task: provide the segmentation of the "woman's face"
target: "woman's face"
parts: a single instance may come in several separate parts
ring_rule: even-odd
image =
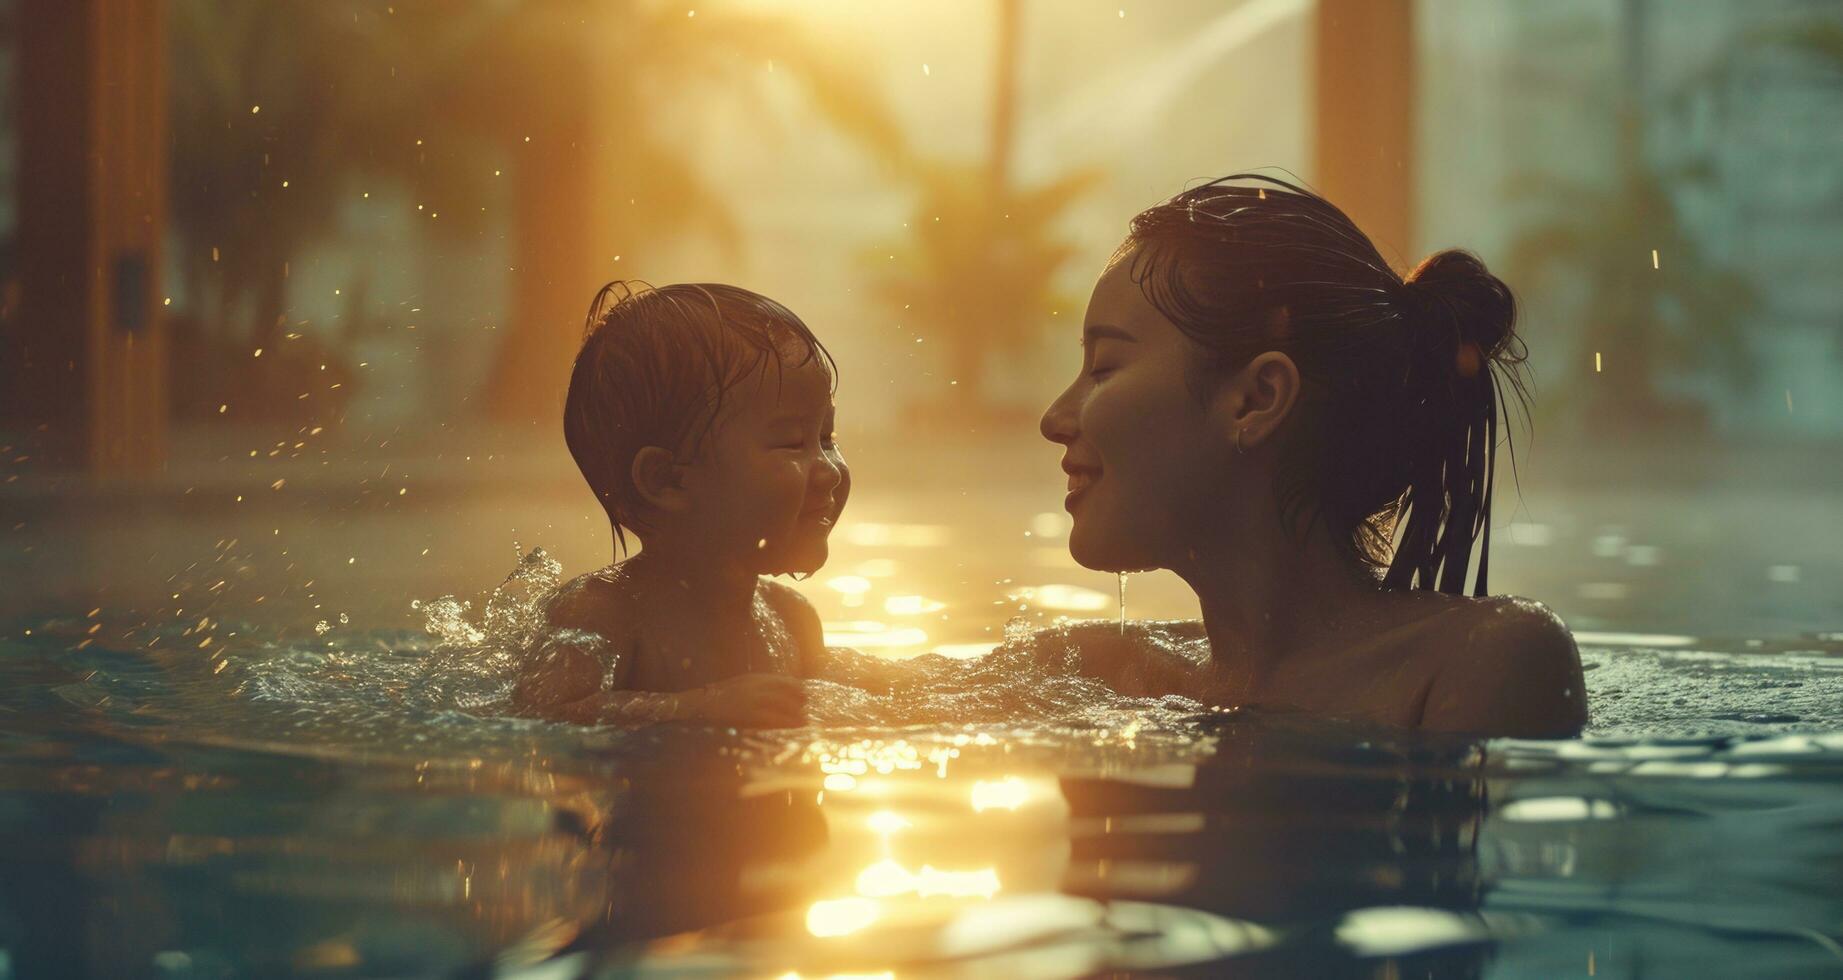
[[[1044,437],[1065,447],[1062,468],[1069,474],[1066,507],[1072,515],[1071,554],[1081,565],[1098,570],[1122,571],[1175,566],[1190,550],[1207,520],[1221,513],[1232,446],[1212,420],[1210,406],[1193,394],[1186,377],[1200,349],[1149,303],[1131,276],[1131,255],[1116,261],[1097,281],[1083,324],[1083,361],[1081,373],[1047,410],[1040,424]]]

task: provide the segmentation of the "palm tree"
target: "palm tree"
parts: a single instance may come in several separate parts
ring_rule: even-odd
[[[1021,0],[998,0],[999,25],[990,150],[981,163],[912,162],[905,171],[920,190],[905,239],[867,252],[867,260],[877,269],[876,292],[911,327],[943,349],[948,380],[957,388],[956,397],[926,407],[935,416],[944,404],[950,415],[979,414],[992,408],[983,377],[990,353],[1021,351],[1037,340],[1053,314],[1072,305],[1055,291],[1056,275],[1077,250],[1056,237],[1055,228],[1071,204],[1098,182],[1099,174],[1090,170],[1075,171],[1034,187],[1017,187],[1009,174],[1015,114],[1016,68]]]
[[[1628,156],[1605,184],[1527,176],[1514,181],[1512,191],[1546,201],[1551,217],[1525,229],[1511,245],[1509,263],[1514,281],[1538,284],[1550,275],[1570,276],[1586,296],[1587,340],[1599,371],[1568,375],[1579,396],[1565,401],[1581,406],[1596,424],[1646,426],[1681,421],[1687,406],[1666,396],[1661,383],[1668,378],[1705,370],[1729,384],[1744,385],[1755,377],[1756,359],[1745,338],[1746,317],[1757,307],[1757,291],[1744,274],[1719,262],[1683,220],[1674,197],[1685,186],[1710,179],[1706,166],[1662,167]]]
[[[975,414],[991,406],[983,375],[991,352],[1017,353],[1038,340],[1055,311],[1072,309],[1071,300],[1055,292],[1055,277],[1077,249],[1055,238],[1055,228],[1071,204],[1097,181],[1093,172],[1075,173],[1034,188],[991,187],[984,165],[935,164],[916,167],[912,172],[921,189],[906,240],[867,253],[867,261],[883,266],[875,286],[877,294],[919,336],[942,347],[947,377],[957,387],[957,404]]]

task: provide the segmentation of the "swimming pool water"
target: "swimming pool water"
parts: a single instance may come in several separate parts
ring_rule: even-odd
[[[829,680],[812,681],[814,728],[746,734],[670,724],[632,731],[578,728],[500,716],[506,666],[545,576],[515,579],[477,619],[458,603],[426,603],[433,633],[318,620],[280,627],[253,615],[150,624],[117,610],[32,619],[0,640],[0,976],[1083,976],[1099,973],[1304,977],[1803,977],[1843,971],[1843,661],[1831,639],[1729,651],[1608,645],[1584,649],[1594,721],[1586,739],[1558,742],[1471,741],[1112,694],[1022,636],[987,657],[901,667],[840,653]]]

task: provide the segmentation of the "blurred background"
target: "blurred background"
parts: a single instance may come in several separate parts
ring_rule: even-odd
[[[1195,616],[1190,594],[1169,575],[1101,576],[1067,559],[1058,450],[1036,435],[1037,414],[1078,370],[1077,332],[1090,285],[1133,214],[1196,181],[1258,167],[1307,182],[1347,208],[1402,270],[1441,246],[1473,248],[1520,292],[1535,378],[1531,416],[1500,489],[1492,585],[1548,601],[1580,631],[1670,645],[1713,636],[1793,647],[1843,638],[1843,7],[1826,0],[1106,0],[685,0],[0,0],[0,615],[10,625],[117,608],[152,620],[236,616],[281,630],[418,624],[412,600],[490,590],[535,546],[578,574],[612,560],[609,529],[561,444],[562,389],[590,298],[607,279],[730,281],[772,295],[803,315],[840,361],[839,427],[857,484],[827,568],[801,586],[820,606],[834,641],[895,655],[986,650],[1012,618],[1137,616]]]

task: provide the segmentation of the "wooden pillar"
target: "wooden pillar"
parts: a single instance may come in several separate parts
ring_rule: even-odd
[[[585,315],[598,287],[620,274],[645,271],[644,257],[630,256],[624,265],[613,261],[621,248],[609,229],[622,221],[624,209],[611,208],[610,186],[622,186],[623,173],[607,165],[607,140],[627,138],[605,121],[624,118],[617,107],[610,107],[592,68],[592,54],[579,38],[558,38],[547,59],[546,80],[555,92],[572,94],[532,107],[529,116],[515,128],[530,139],[513,141],[513,266],[510,272],[510,320],[486,387],[490,411],[499,421],[557,429],[573,360],[582,339]]]
[[[5,368],[5,414],[10,427],[21,428],[46,461],[105,475],[129,475],[156,470],[165,460],[168,417],[166,345],[161,284],[161,242],[165,227],[167,113],[165,0],[21,0],[17,12],[19,172],[18,201],[19,306]]]
[[[595,135],[586,110],[579,126],[533,124],[534,143],[517,147],[513,196],[514,217],[509,329],[503,336],[487,388],[490,411],[501,422],[558,428],[573,359],[582,338],[585,315],[597,288],[623,270],[599,247],[607,219],[596,205],[598,198]]]
[[[1016,124],[1019,50],[1021,43],[1022,0],[997,0],[997,21],[988,177],[989,187],[994,202],[1001,201],[1009,186]]]
[[[1398,269],[1415,260],[1415,66],[1413,0],[1318,0],[1315,27],[1315,185],[1326,197],[1348,213]]]

